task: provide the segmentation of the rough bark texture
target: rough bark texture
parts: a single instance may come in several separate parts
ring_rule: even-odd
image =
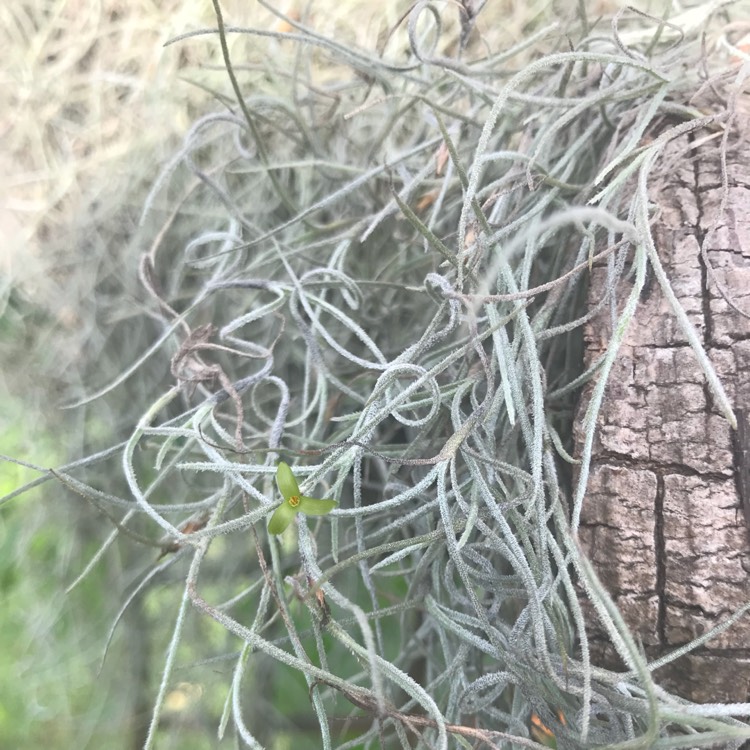
[[[750,533],[741,507],[737,466],[740,462],[733,429],[718,412],[695,357],[655,279],[648,278],[637,313],[618,356],[599,418],[590,478],[583,510],[580,537],[602,580],[651,657],[665,653],[707,631],[750,600]],[[678,299],[694,325],[735,408],[750,409],[750,320],[733,310],[719,291],[717,282],[740,309],[750,314],[750,143],[736,144],[728,153],[729,193],[725,211],[719,216],[722,191],[718,139],[693,150],[687,138],[673,142],[663,156],[661,178],[650,197],[662,210],[655,232],[659,254]],[[685,697],[701,702],[750,700],[750,614],[698,650],[656,673],[657,679]],[[612,332],[608,308],[585,329],[587,366],[599,356]],[[592,305],[605,294],[607,269],[595,267],[589,292]],[[599,659],[610,664],[617,661],[604,636],[592,631]],[[589,388],[581,403],[579,426],[591,393]],[[627,291],[623,285],[618,292],[618,309],[622,308]],[[714,279],[699,250],[704,242]]]

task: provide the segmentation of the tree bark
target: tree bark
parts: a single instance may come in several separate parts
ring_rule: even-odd
[[[740,495],[750,507],[749,487],[739,492],[750,451],[745,454],[726,418],[720,414],[695,356],[650,268],[640,303],[614,365],[598,420],[589,481],[581,518],[580,539],[603,582],[651,658],[670,652],[717,625],[750,600],[750,537]],[[727,153],[728,191],[723,209],[719,151],[720,135],[700,146],[689,141],[705,134],[677,139],[666,148],[650,197],[662,211],[654,230],[659,256],[676,295],[696,330],[735,410],[750,409],[750,319],[733,309],[718,288],[741,310],[750,314],[750,143],[736,140]],[[746,615],[701,648],[654,673],[657,681],[686,698],[700,702],[750,700],[750,615]],[[587,325],[584,333],[586,366],[597,360],[613,331],[609,306]],[[588,302],[593,306],[606,292],[607,264],[593,269]],[[600,628],[590,631],[599,661],[612,665],[618,661]],[[582,452],[581,425],[593,385],[583,393],[576,430],[577,451]],[[633,282],[623,281],[616,288],[617,310],[621,310]],[[700,252],[704,246],[708,266]]]

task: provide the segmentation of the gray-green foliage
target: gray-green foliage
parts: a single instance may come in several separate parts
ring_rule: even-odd
[[[255,709],[269,663],[297,672],[311,693],[292,713],[317,715],[322,748],[452,746],[540,747],[528,738],[527,718],[534,709],[557,733],[559,747],[692,747],[721,739],[729,748],[750,735],[730,707],[696,708],[664,693],[653,681],[650,667],[579,550],[575,539],[597,406],[619,342],[637,303],[648,264],[659,266],[650,229],[649,177],[670,137],[720,121],[686,104],[698,85],[698,35],[676,38],[654,19],[637,17],[642,35],[627,46],[612,28],[584,21],[538,29],[515,49],[476,55],[473,61],[437,56],[433,43],[440,33],[433,7],[421,1],[408,18],[410,54],[400,58],[346,48],[301,26],[283,39],[299,46],[294,64],[261,72],[243,71],[240,38],[272,48],[274,33],[230,28],[211,31],[231,58],[231,84],[242,105],[225,90],[218,110],[196,122],[148,197],[143,216],[141,273],[161,334],[124,377],[138,378],[142,362],[162,361],[164,376],[116,452],[130,495],[91,490],[66,473],[66,481],[119,523],[139,535],[174,539],[183,587],[148,740],[153,747],[165,694],[175,682],[183,631],[191,619],[208,615],[235,637],[242,650],[224,655],[234,667],[219,733],[232,729],[248,747],[272,746],[278,720]],[[594,257],[610,265],[605,305],[619,315],[607,353],[591,372],[581,373],[580,327],[593,312],[584,308],[583,286]],[[298,515],[283,538],[267,534],[266,519],[279,500],[273,479],[280,459],[292,465],[303,493],[336,499],[338,507],[322,519]],[[591,666],[579,598],[589,597],[630,672],[617,674]],[[587,440],[576,486],[565,469],[575,397],[591,375],[600,383],[584,421]],[[615,285],[629,278],[629,298],[618,313],[613,300]],[[327,57],[332,75],[315,81],[313,55]],[[361,719],[345,734],[328,720],[348,713]],[[703,361],[719,403],[732,415],[708,363]]]

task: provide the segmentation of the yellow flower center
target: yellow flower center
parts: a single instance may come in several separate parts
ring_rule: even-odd
[[[300,497],[295,495],[293,495],[289,497],[288,502],[291,507],[297,507],[300,503]]]

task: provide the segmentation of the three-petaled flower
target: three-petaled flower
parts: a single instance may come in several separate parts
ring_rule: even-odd
[[[337,505],[336,501],[328,499],[317,499],[301,495],[297,481],[290,467],[284,462],[279,462],[276,475],[277,485],[284,499],[281,505],[275,510],[268,523],[268,529],[271,534],[281,534],[288,526],[298,512],[311,516],[327,515]]]

